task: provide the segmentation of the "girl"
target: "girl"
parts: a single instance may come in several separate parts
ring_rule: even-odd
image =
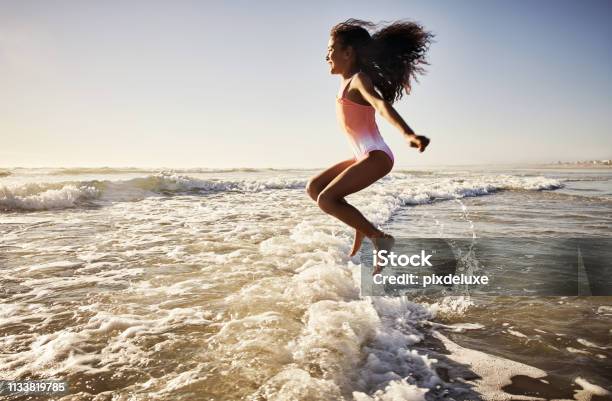
[[[355,236],[350,256],[354,256],[361,246],[364,236],[369,238],[377,249],[390,249],[394,243],[393,237],[381,231],[370,222],[354,207],[344,199],[348,195],[364,189],[389,173],[394,163],[393,154],[382,138],[375,122],[375,110],[399,129],[411,146],[423,153],[430,141],[426,136],[417,136],[390,104],[402,97],[402,91],[410,92],[412,79],[416,79],[416,75],[424,72],[425,56],[433,35],[413,22],[396,22],[376,32],[371,36],[366,28],[376,27],[372,23],[354,19],[350,19],[332,28],[326,57],[331,73],[341,75],[341,85],[336,104],[338,119],[347,134],[355,157],[336,164],[309,180],[307,192],[323,211],[337,218],[355,229]]]

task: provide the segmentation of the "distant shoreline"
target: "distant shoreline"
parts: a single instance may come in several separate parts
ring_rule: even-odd
[[[612,164],[604,164],[582,163],[564,163],[558,164],[552,163],[554,164],[547,164],[537,165],[537,167],[544,168],[556,168],[569,169],[573,168],[594,169],[612,169]]]

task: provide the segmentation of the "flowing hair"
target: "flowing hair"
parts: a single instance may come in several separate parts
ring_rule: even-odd
[[[417,75],[425,73],[424,65],[428,65],[425,55],[433,39],[434,35],[415,22],[407,21],[396,21],[376,31],[371,35],[368,29],[373,30],[378,26],[371,22],[355,19],[349,19],[334,26],[331,31],[331,35],[335,40],[339,40],[343,49],[350,45],[356,54],[357,66],[370,77],[375,87],[386,101],[392,103],[402,98],[404,90],[408,95],[411,90],[411,80],[417,81]]]

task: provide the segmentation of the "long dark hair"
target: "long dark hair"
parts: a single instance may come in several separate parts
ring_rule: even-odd
[[[383,27],[370,35],[368,29],[373,30],[378,26],[371,22],[355,19],[349,19],[334,26],[331,31],[331,35],[335,40],[339,40],[343,49],[350,45],[355,50],[357,66],[368,75],[384,99],[391,103],[402,98],[404,90],[409,95],[411,88],[411,80],[417,80],[417,75],[425,73],[424,65],[428,65],[425,55],[433,39],[433,34],[424,30],[422,26],[414,22],[408,21],[397,21]]]

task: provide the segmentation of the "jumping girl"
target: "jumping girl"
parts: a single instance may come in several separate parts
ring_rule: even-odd
[[[395,101],[401,98],[404,90],[409,94],[412,80],[424,72],[425,56],[433,35],[415,23],[399,21],[387,26],[371,35],[366,28],[374,28],[375,24],[365,21],[350,19],[333,27],[331,31],[326,59],[330,67],[330,74],[339,74],[342,78],[336,105],[338,121],[346,132],[355,157],[338,163],[309,180],[307,192],[323,211],[337,218],[355,229],[355,237],[350,256],[355,255],[360,248],[364,237],[369,237],[376,249],[390,249],[394,243],[393,237],[377,228],[343,198],[364,189],[389,173],[394,165],[394,156],[380,134],[375,121],[375,110],[399,129],[411,146],[423,153],[430,141],[427,137],[416,135],[391,105]]]

